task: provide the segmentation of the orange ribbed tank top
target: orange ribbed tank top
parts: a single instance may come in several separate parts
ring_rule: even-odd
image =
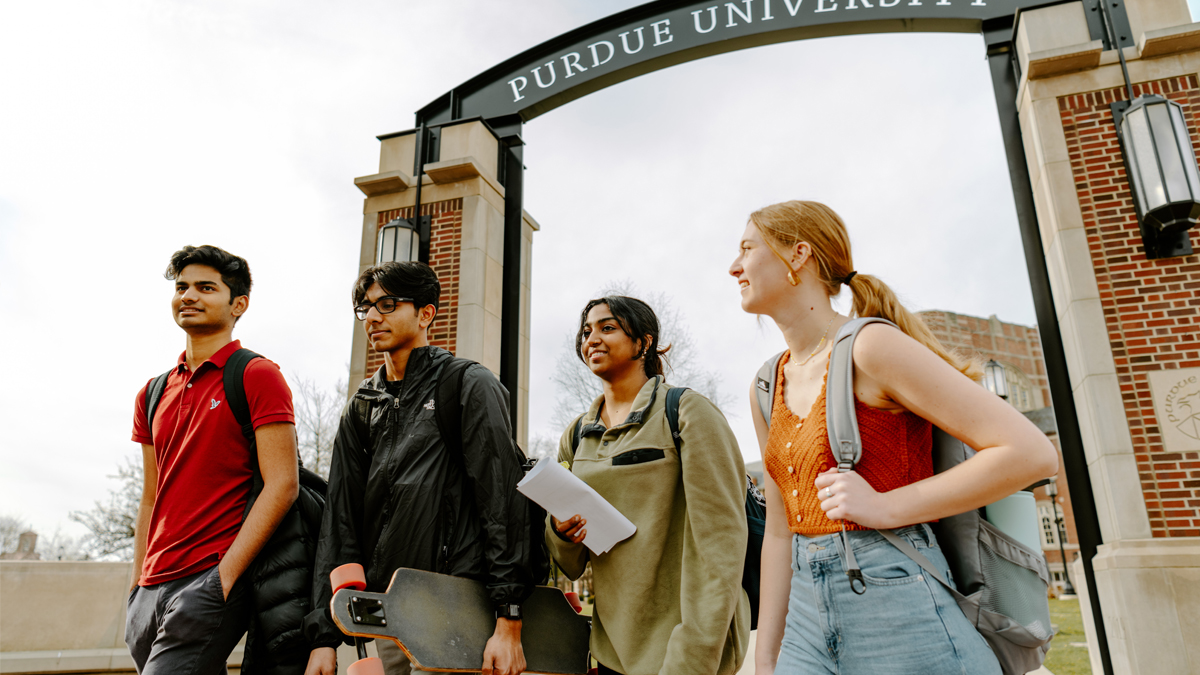
[[[770,428],[764,459],[765,468],[781,492],[786,509],[790,531],[807,536],[816,536],[841,531],[840,522],[827,518],[821,506],[813,483],[819,474],[837,465],[829,444],[826,416],[826,393],[824,384],[805,420],[798,417],[785,405],[783,367],[790,358],[790,352],[785,352],[777,367]],[[855,406],[863,448],[862,457],[855,469],[876,491],[886,492],[932,476],[932,424],[909,411],[894,413],[869,407],[856,399]],[[846,530],[866,530],[870,529],[848,521]]]

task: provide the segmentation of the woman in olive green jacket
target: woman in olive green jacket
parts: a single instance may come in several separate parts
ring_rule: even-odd
[[[582,312],[576,342],[578,355],[603,384],[603,395],[563,433],[558,458],[635,524],[637,532],[606,553],[595,556],[583,544],[587,534],[586,522],[577,515],[561,522],[551,518],[545,539],[560,568],[574,580],[591,562],[595,597],[591,649],[602,673],[732,675],[741,667],[749,640],[749,605],[741,584],[747,537],[744,466],[736,440],[721,412],[706,398],[690,390],[680,398],[680,448],[677,452],[664,412],[665,384],[659,340],[659,323],[652,309],[642,301],[621,295],[591,300]],[[578,427],[579,447],[573,447]]]

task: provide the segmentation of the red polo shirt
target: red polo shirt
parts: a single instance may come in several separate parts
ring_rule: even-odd
[[[157,490],[148,535],[147,550],[139,584],[147,586],[185,577],[217,564],[227,551],[240,530],[252,475],[250,448],[225,399],[222,371],[229,357],[241,346],[235,339],[192,372],[186,365],[185,353],[180,356],[176,369],[170,373],[153,421],[153,433],[147,428],[144,386],[136,398],[132,441],[143,444],[153,443],[157,468]],[[274,422],[294,423],[291,393],[277,365],[263,357],[250,361],[244,372],[244,386],[254,428]]]

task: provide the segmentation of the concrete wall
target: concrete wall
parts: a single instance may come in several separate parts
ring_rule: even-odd
[[[131,563],[32,561],[0,561],[0,674],[11,675],[26,673],[134,673],[135,668],[124,641],[125,612],[131,580]],[[344,675],[348,666],[358,658],[352,647],[344,646],[338,651],[339,673]],[[228,659],[229,669],[239,671],[243,650],[240,643]],[[374,644],[367,648],[374,655]]]

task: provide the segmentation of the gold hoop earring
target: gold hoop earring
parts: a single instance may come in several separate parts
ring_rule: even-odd
[[[787,273],[787,278],[790,284],[794,287],[799,285],[800,281],[795,275],[793,271],[789,270],[788,275]]]

